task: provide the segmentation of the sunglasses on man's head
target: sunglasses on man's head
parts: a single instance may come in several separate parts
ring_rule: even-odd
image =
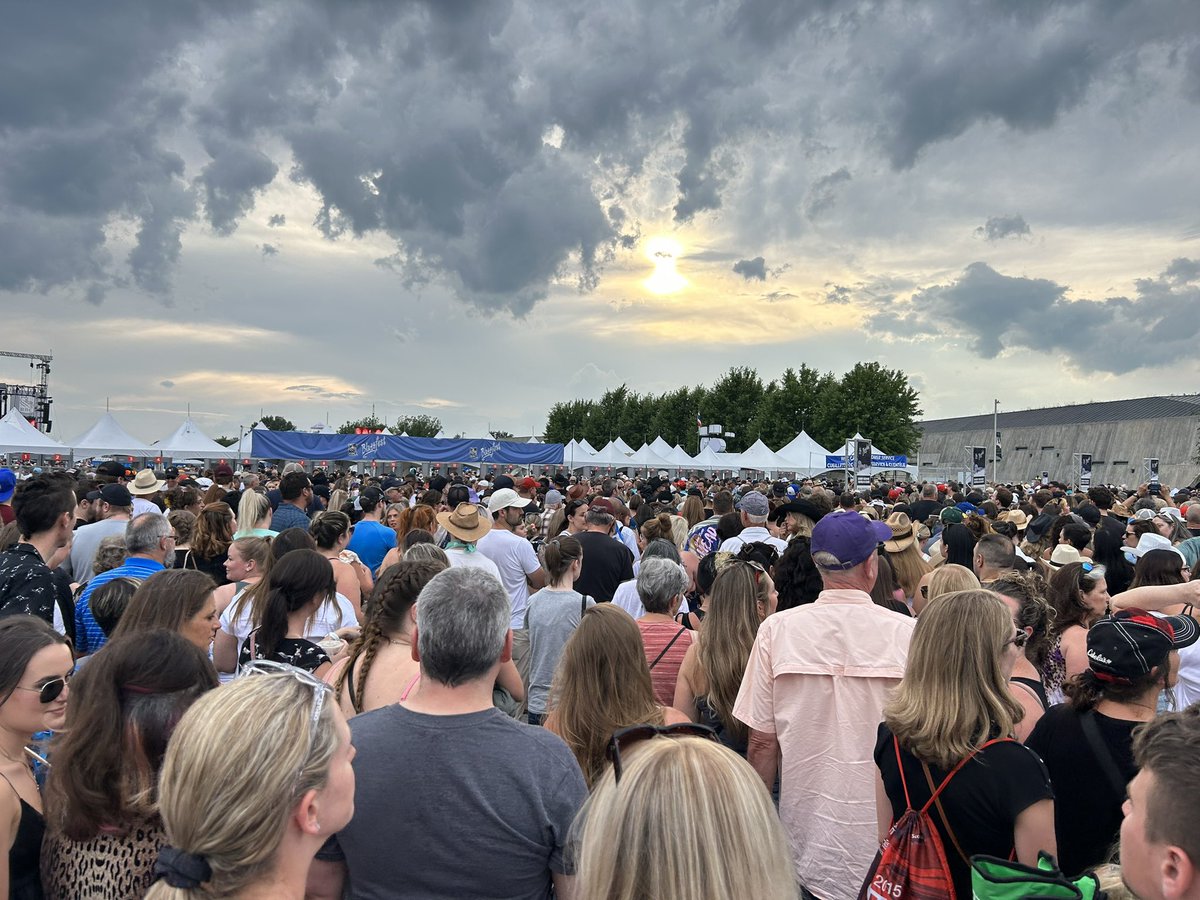
[[[45,704],[51,703],[58,699],[66,688],[73,672],[47,681],[37,687],[27,687],[17,686],[17,689],[38,693],[40,703]]]
[[[614,779],[619,782],[622,774],[621,753],[627,752],[637,744],[660,736],[669,737],[695,736],[718,741],[717,732],[711,727],[697,723],[678,723],[661,726],[651,724],[635,725],[618,730],[611,737],[606,750],[606,756],[613,763]]]

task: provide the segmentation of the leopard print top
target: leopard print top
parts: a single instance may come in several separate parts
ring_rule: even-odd
[[[152,884],[153,870],[160,849],[168,843],[161,821],[156,817],[134,823],[124,835],[103,833],[87,841],[73,841],[57,830],[48,830],[44,840],[41,859],[41,871],[45,900],[140,900]]]

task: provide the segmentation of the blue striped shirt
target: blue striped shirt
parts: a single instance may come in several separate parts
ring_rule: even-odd
[[[164,566],[156,560],[142,557],[130,557],[120,566],[95,576],[88,582],[75,605],[75,616],[76,652],[80,655],[96,653],[106,642],[107,637],[94,618],[90,610],[89,601],[92,591],[107,582],[122,577],[126,577],[141,581],[160,571],[164,571]]]

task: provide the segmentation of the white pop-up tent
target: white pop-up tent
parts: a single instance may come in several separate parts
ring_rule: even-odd
[[[629,457],[626,464],[643,469],[668,469],[672,467],[671,463],[657,453],[648,444],[643,444],[638,450]]]
[[[693,467],[706,471],[723,470],[730,468],[729,461],[720,457],[724,456],[715,452],[712,448],[711,444],[706,444],[704,448],[697,454],[693,461]]]
[[[610,468],[625,467],[630,465],[628,456],[616,446],[614,442],[610,442],[597,452],[589,464],[599,468]]]
[[[692,468],[695,460],[680,446],[677,443],[665,457],[675,468]]]
[[[595,465],[596,454],[586,449],[586,442],[571,440],[564,447],[563,463],[569,468],[573,469]]]
[[[806,472],[811,473],[825,470],[825,457],[832,454],[803,431],[791,441],[777,451],[777,455],[788,463],[790,468],[798,472]]]
[[[92,426],[76,439],[67,443],[78,457],[89,457],[113,454],[126,456],[145,457],[158,456],[158,451],[126,432],[111,413],[106,411]]]
[[[668,460],[674,448],[659,435],[649,445],[650,449],[657,455],[665,460]]]
[[[69,453],[70,448],[32,426],[14,405],[0,420],[0,453],[26,453],[48,455]]]
[[[625,442],[622,438],[618,437],[607,446],[609,446],[614,448],[626,457],[630,456],[635,452],[632,447]]]
[[[223,459],[232,457],[237,451],[236,447],[225,447],[212,440],[199,429],[188,416],[173,434],[154,443],[155,454],[176,459],[188,458],[201,459]]]
[[[738,455],[740,468],[749,470],[765,472],[772,474],[792,468],[789,464],[759,439],[745,451]]]

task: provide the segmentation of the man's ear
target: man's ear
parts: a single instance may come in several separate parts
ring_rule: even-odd
[[[418,647],[419,641],[419,636],[414,618],[411,640],[411,656],[412,660],[419,663],[421,661]]]
[[[500,663],[506,663],[512,660],[512,653],[513,635],[511,628],[506,632],[505,642],[500,657]]]

